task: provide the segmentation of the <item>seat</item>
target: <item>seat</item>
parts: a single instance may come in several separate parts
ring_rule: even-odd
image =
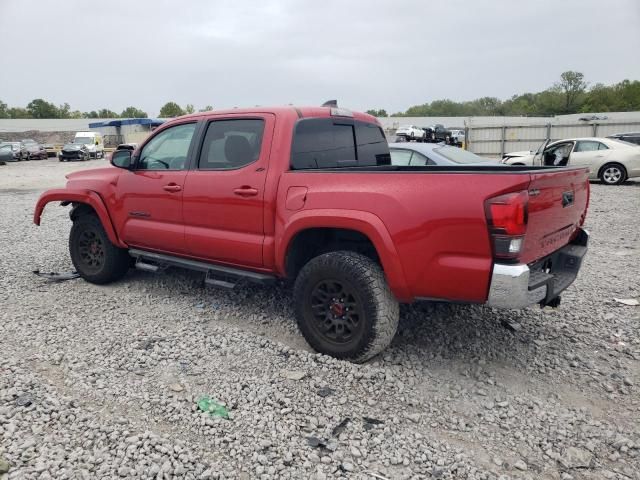
[[[226,159],[230,168],[237,168],[251,163],[254,159],[254,152],[249,142],[246,137],[239,135],[231,135],[226,138],[224,149]]]

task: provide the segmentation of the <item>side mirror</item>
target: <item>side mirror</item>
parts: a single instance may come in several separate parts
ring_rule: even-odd
[[[120,168],[126,169],[130,169],[132,165],[131,151],[127,150],[120,150],[113,152],[110,162],[113,166]]]

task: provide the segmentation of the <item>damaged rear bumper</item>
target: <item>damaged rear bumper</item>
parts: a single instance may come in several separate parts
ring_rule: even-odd
[[[487,305],[499,308],[519,309],[535,304],[547,305],[558,298],[561,292],[565,290],[576,278],[581,266],[583,258],[587,251],[587,246],[589,235],[586,230],[580,229],[575,239],[569,244],[546,257],[528,265],[517,265],[495,264],[493,270]]]

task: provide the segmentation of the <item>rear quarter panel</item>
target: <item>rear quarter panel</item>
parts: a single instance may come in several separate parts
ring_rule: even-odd
[[[484,211],[484,201],[489,197],[508,191],[527,189],[529,174],[512,174],[376,172],[311,172],[297,171],[283,173],[278,190],[275,243],[280,246],[276,258],[276,267],[283,272],[287,240],[294,236],[299,227],[296,219],[302,215],[312,218],[314,213],[331,210],[337,218],[342,218],[340,229],[352,224],[353,229],[363,232],[362,220],[350,221],[353,216],[349,211],[365,212],[380,220],[380,238],[388,237],[393,248],[389,249],[372,239],[380,257],[389,283],[396,297],[403,302],[418,298],[430,298],[466,302],[485,302],[492,265],[492,257]],[[301,210],[291,211],[285,208],[287,193],[292,186],[307,187],[306,199]],[[329,220],[325,216],[317,226],[328,226]],[[399,268],[389,269],[391,264],[396,264]]]

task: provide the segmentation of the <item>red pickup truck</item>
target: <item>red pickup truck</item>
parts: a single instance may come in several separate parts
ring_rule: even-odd
[[[391,342],[397,327],[400,301],[433,300],[483,304],[506,308],[522,308],[533,304],[558,305],[560,293],[575,279],[587,249],[588,234],[582,228],[590,195],[586,168],[524,167],[500,165],[464,167],[408,167],[391,165],[387,141],[375,117],[334,107],[277,107],[208,112],[179,117],[160,126],[135,152],[115,151],[109,167],[70,173],[66,188],[46,191],[38,200],[33,219],[38,225],[45,205],[55,200],[71,206],[70,257],[84,280],[101,285],[122,278],[131,266],[153,272],[172,265],[205,272],[206,283],[233,288],[241,279],[265,284],[283,278],[292,281],[296,317],[303,335],[315,350],[340,358],[363,361],[383,350]]]

